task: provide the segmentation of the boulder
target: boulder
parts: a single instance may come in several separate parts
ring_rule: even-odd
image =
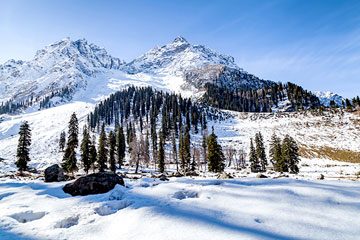
[[[169,181],[169,179],[163,174],[162,173],[159,177],[159,180],[164,181]]]
[[[65,179],[64,175],[63,170],[58,164],[55,164],[45,169],[45,182],[55,182],[64,181]]]
[[[324,178],[325,178],[323,174],[319,174],[321,175],[316,179],[320,180],[324,180]]]
[[[222,174],[217,177],[217,179],[232,179],[233,178],[230,174],[223,172]]]
[[[96,194],[105,193],[113,189],[116,184],[125,185],[122,177],[121,177],[115,173],[109,172],[98,172],[100,173],[95,173],[87,175],[79,178],[75,181],[67,184],[63,187],[63,191],[72,195],[72,196],[83,195],[81,196],[92,194]]]
[[[267,176],[260,173],[255,177],[258,178],[269,178]]]

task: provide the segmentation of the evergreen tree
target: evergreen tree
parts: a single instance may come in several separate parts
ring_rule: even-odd
[[[89,152],[89,159],[91,166],[93,169],[94,171],[95,167],[96,166],[94,166],[97,160],[97,153],[95,145],[96,141],[95,136],[93,136],[93,138],[91,142],[90,141]]]
[[[270,148],[270,160],[274,167],[275,172],[276,171],[283,172],[287,170],[287,166],[282,156],[281,143],[280,139],[274,134],[271,139]]]
[[[149,132],[147,131],[146,133],[145,140],[143,148],[143,155],[144,163],[146,164],[147,168],[150,162],[150,158],[149,143]]]
[[[102,172],[107,169],[107,156],[108,154],[107,141],[106,139],[105,126],[103,122],[101,129],[101,132],[99,140],[98,150],[97,157],[97,161],[99,169],[99,172]]]
[[[225,166],[224,162],[225,158],[220,144],[217,141],[217,137],[214,132],[213,130],[212,132],[209,136],[208,141],[208,167],[209,171],[214,172],[221,172],[223,171]]]
[[[123,161],[125,157],[126,143],[125,137],[124,135],[123,128],[122,126],[117,129],[116,142],[116,153],[117,161],[119,165],[120,170],[122,166],[123,165]]]
[[[204,161],[207,161],[207,143],[208,141],[207,130],[205,127],[204,132],[202,139],[202,145],[203,157]]]
[[[68,134],[67,147],[65,151],[63,159],[62,166],[65,172],[70,172],[73,174],[75,173],[73,172],[78,170],[77,165],[76,153],[76,149],[78,146],[79,141],[78,140],[78,135],[79,131],[78,126],[78,120],[75,113],[73,113],[69,122],[68,129]]]
[[[115,134],[111,131],[110,130],[108,140],[109,152],[109,156],[110,170],[113,172],[117,171],[116,170],[115,151],[116,145],[116,138]]]
[[[264,172],[266,171],[266,167],[268,164],[266,156],[264,144],[262,135],[259,131],[259,133],[257,133],[255,137],[256,151],[257,158],[259,159],[260,163],[261,171]]]
[[[86,127],[85,126],[83,133],[83,137],[81,145],[81,150],[80,148],[81,154],[81,162],[82,162],[84,167],[84,171],[88,174],[88,172],[91,166],[90,157],[90,137]]]
[[[27,121],[25,121],[20,127],[19,133],[19,137],[17,151],[17,155],[16,153],[17,158],[16,165],[21,174],[22,174],[23,171],[27,170],[27,164],[30,160],[29,154],[30,150],[29,148],[31,145],[31,130],[29,125]]]
[[[177,173],[179,171],[178,162],[177,149],[176,145],[175,134],[173,134],[172,137],[173,153],[174,158],[176,165],[176,169]]]
[[[62,131],[60,135],[59,143],[60,151],[64,151],[66,140],[66,136],[65,131]]]
[[[159,135],[159,143],[158,160],[158,164],[159,172],[162,173],[164,172],[165,168],[165,160],[164,143],[162,130]]]
[[[181,143],[182,150],[181,148],[182,154],[182,158],[183,163],[182,164],[183,166],[183,170],[188,171],[190,167],[191,155],[191,145],[190,134],[188,130],[186,130],[184,135],[182,139],[182,145]]]
[[[283,160],[286,164],[287,168],[286,170],[291,172],[292,173],[298,173],[299,171],[299,169],[297,165],[299,162],[300,161],[298,151],[298,147],[294,139],[288,135],[286,135],[283,141],[282,146],[282,152]]]
[[[259,172],[260,170],[260,165],[258,157],[256,153],[256,151],[254,147],[252,137],[250,140],[250,152],[249,156],[250,166],[251,172]]]

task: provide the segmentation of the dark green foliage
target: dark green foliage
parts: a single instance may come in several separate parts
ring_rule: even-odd
[[[279,102],[284,100],[286,95],[291,103],[292,107],[287,110],[294,111],[309,108],[313,109],[321,107],[320,101],[316,96],[300,87],[289,82],[285,85],[273,83],[271,86],[266,86],[261,89],[229,89],[224,87],[220,87],[214,84],[208,83],[205,85],[206,91],[202,99],[203,102],[209,105],[217,108],[245,112],[271,112],[271,106],[276,105],[277,106]]]
[[[286,135],[283,141],[282,146],[282,154],[283,160],[286,164],[288,171],[292,173],[298,173],[299,171],[298,165],[299,161],[300,161],[298,152],[298,148],[297,144],[293,138],[288,135]]]
[[[90,143],[89,150],[89,159],[91,166],[94,170],[95,167],[94,166],[97,160],[97,151],[95,146],[96,142],[96,140],[94,136],[93,139]]]
[[[19,135],[18,145],[17,150],[17,155],[16,153],[17,160],[15,163],[21,173],[26,170],[27,170],[27,164],[30,160],[29,154],[30,150],[29,148],[31,145],[31,130],[29,125],[27,121],[20,126]]]
[[[287,165],[286,165],[282,156],[281,144],[281,140],[274,134],[271,139],[270,146],[270,152],[269,150],[270,156],[270,160],[274,167],[274,170],[277,171],[282,172],[287,171]]]
[[[252,137],[250,140],[250,155],[249,153],[250,168],[251,172],[257,172],[261,171],[261,168],[258,156],[257,157],[256,151],[254,147]]]
[[[162,130],[159,135],[159,143],[158,160],[158,171],[161,173],[163,173],[165,169],[165,157],[164,144],[164,140]]]
[[[179,151],[181,151],[181,164],[182,170],[186,171],[189,170],[190,166],[191,156],[191,148],[190,150],[191,142],[190,135],[189,131],[185,131],[184,135],[182,137],[181,142],[181,146],[179,147]]]
[[[175,135],[174,133],[172,136],[173,153],[173,154],[176,165],[176,170],[179,171],[178,162],[177,149]]]
[[[97,160],[99,171],[100,172],[102,172],[106,170],[107,168],[107,159],[108,155],[107,140],[105,131],[105,127],[104,123],[103,123],[99,140],[98,151],[97,156]]]
[[[123,129],[123,127],[122,126],[117,129],[116,142],[116,153],[117,161],[119,165],[120,170],[121,169],[125,156],[126,143],[124,134]]]
[[[60,151],[64,151],[65,146],[66,142],[66,136],[65,131],[62,131],[60,135],[59,144]]]
[[[212,132],[209,136],[208,141],[208,167],[209,171],[214,172],[222,172],[224,169],[225,165],[224,163],[225,159],[221,146],[217,141],[217,137],[214,132],[213,130]]]
[[[79,131],[78,126],[78,121],[75,113],[73,113],[69,122],[68,129],[68,136],[67,145],[63,159],[62,166],[65,172],[69,172],[73,173],[78,170],[77,165],[76,153],[76,149],[78,146],[79,141],[78,140],[78,135]]]
[[[110,170],[113,172],[117,171],[116,170],[115,151],[116,145],[116,138],[115,134],[111,131],[110,131],[108,139],[109,153],[109,158]]]
[[[256,151],[257,158],[259,159],[260,167],[260,171],[264,172],[266,171],[266,167],[268,164],[266,156],[264,143],[263,140],[262,134],[260,133],[261,132],[257,133],[255,137]]]
[[[86,127],[85,126],[83,133],[83,137],[81,145],[81,161],[84,167],[84,171],[85,171],[87,175],[90,168],[91,168],[90,153],[90,137]]]

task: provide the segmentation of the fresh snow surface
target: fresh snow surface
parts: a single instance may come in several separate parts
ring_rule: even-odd
[[[45,183],[39,180],[31,181],[0,180],[0,239],[150,239],[308,239],[358,239],[360,232],[359,210],[360,182],[332,181],[307,181],[284,178],[278,179],[237,178],[229,180],[221,180],[198,178],[172,178],[168,183],[149,178],[144,178],[139,180],[126,180],[126,188],[118,185],[111,191],[105,194],[73,197],[63,192],[62,188],[65,183]]]

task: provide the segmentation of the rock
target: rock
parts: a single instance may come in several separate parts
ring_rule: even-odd
[[[258,178],[269,178],[267,176],[260,173],[255,177]]]
[[[224,172],[218,176],[217,179],[232,179],[233,177],[229,174]]]
[[[159,177],[159,180],[164,181],[169,181],[169,179],[163,174],[162,173]]]
[[[323,174],[319,174],[321,175],[316,179],[320,180],[324,180],[324,178],[325,178]]]
[[[175,172],[170,176],[175,177],[182,177],[183,176],[180,172],[176,171],[178,172]]]
[[[45,169],[45,182],[55,182],[64,181],[65,179],[64,174],[62,168],[60,168],[58,164],[55,164]]]
[[[116,184],[125,185],[122,177],[121,177],[115,173],[109,172],[98,172],[100,173],[95,173],[85,176],[81,177],[72,183],[68,183],[63,187],[63,191],[72,195],[72,196],[83,195],[81,196],[92,194],[96,194],[105,193],[113,189]]]

